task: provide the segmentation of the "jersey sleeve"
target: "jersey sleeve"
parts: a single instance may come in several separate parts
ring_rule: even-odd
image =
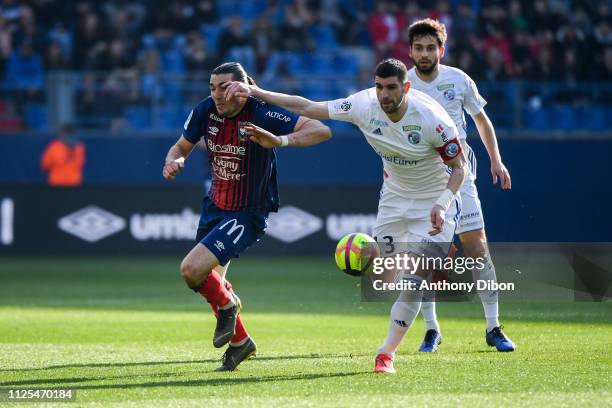
[[[183,126],[183,132],[182,134],[185,139],[194,144],[198,142],[202,136],[203,122],[206,117],[204,103],[200,103],[191,111],[186,120]]]
[[[432,116],[430,124],[427,129],[427,139],[431,145],[440,155],[443,161],[451,160],[461,154],[462,150],[461,144],[459,138],[459,134],[456,126],[446,112],[443,112],[443,115],[436,116]]]
[[[466,85],[466,89],[464,99],[464,108],[469,115],[475,115],[479,113],[488,102],[479,94],[476,84],[468,75],[465,75]]]
[[[369,99],[367,95],[368,90],[364,90],[344,98],[331,101],[328,101],[328,111],[330,119],[350,122],[358,125],[363,118],[365,112],[369,105]]]
[[[300,115],[275,105],[263,104],[258,107],[254,116],[254,124],[261,127],[266,130],[277,136],[285,135],[293,132]]]

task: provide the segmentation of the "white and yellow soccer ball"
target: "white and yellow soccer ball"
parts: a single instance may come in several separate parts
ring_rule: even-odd
[[[367,273],[371,270],[374,259],[380,255],[379,247],[375,240],[367,234],[361,233],[350,233],[341,238],[336,247],[335,256],[336,263],[340,270],[351,276],[360,276]]]

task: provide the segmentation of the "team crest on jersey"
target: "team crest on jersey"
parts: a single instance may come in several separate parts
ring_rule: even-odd
[[[459,147],[457,143],[453,142],[451,143],[449,143],[445,148],[446,157],[447,155],[449,158],[453,158],[458,155],[459,149]]]
[[[421,135],[419,132],[415,131],[411,131],[407,136],[408,137],[408,141],[412,144],[415,145],[419,143],[421,139]]]
[[[347,101],[341,102],[340,109],[346,112],[350,110],[352,106],[351,102]]]
[[[454,100],[455,96],[455,91],[452,89],[446,89],[443,94],[445,98],[445,99],[450,100],[448,101]]]
[[[251,123],[247,121],[240,121],[239,123],[238,136],[240,141],[246,141],[248,136],[247,135],[246,130],[243,128],[246,126],[251,125]]]

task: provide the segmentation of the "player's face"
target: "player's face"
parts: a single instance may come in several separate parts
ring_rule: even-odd
[[[430,35],[423,36],[414,38],[410,51],[410,56],[416,68],[420,73],[429,74],[435,70],[440,60],[444,54],[444,48],[439,46],[436,38]]]
[[[391,114],[397,111],[404,100],[404,96],[408,90],[409,86],[408,83],[402,84],[396,76],[385,78],[381,78],[377,76],[375,78],[375,84],[377,96],[382,109],[386,114]]]
[[[233,117],[241,110],[246,98],[233,97],[228,100],[225,99],[225,91],[227,87],[234,79],[232,73],[227,74],[211,75],[209,86],[210,86],[211,96],[215,104],[217,111],[221,117]]]

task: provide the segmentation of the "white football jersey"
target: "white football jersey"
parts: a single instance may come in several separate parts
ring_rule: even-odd
[[[419,91],[411,89],[408,93],[408,108],[402,119],[396,123],[392,122],[382,109],[376,95],[375,87],[358,92],[346,98],[327,102],[330,119],[350,122],[358,126],[374,150],[382,159],[384,170],[384,184],[390,191],[410,199],[420,199],[437,198],[447,185],[449,174],[443,160],[450,160],[461,153],[461,149],[456,126],[446,111],[434,99]]]
[[[425,93],[433,98],[446,110],[453,120],[459,132],[460,139],[466,139],[466,122],[464,114],[464,109],[469,115],[474,115],[479,113],[487,103],[485,99],[480,95],[474,82],[466,73],[459,69],[452,67],[440,64],[438,76],[432,82],[425,82],[419,78],[414,67],[408,71],[408,78],[411,83],[411,88],[416,89]]]

